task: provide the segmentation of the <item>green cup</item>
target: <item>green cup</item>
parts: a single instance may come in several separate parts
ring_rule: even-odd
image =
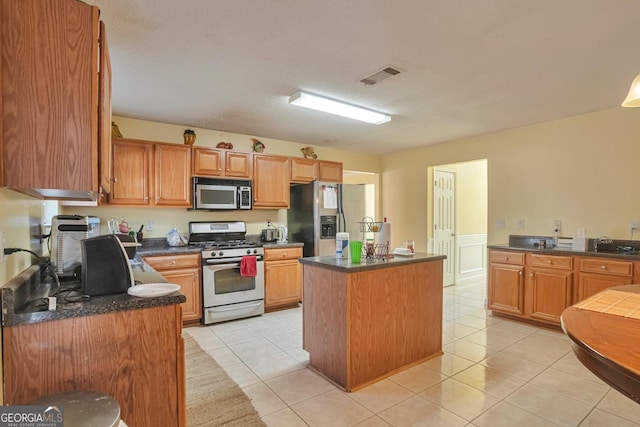
[[[350,241],[350,252],[351,262],[356,263],[360,263],[361,261],[362,249],[362,242],[360,241]]]

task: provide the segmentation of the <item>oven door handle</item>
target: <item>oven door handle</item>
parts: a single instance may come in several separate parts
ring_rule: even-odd
[[[237,310],[240,308],[247,308],[260,306],[264,302],[260,301],[252,304],[243,305],[242,307],[218,308],[211,308],[207,309],[207,311],[212,312],[221,312]]]
[[[233,257],[235,258],[215,259],[207,259],[206,258],[205,263],[210,265],[223,264],[226,266],[233,267],[238,267],[242,259],[242,257]],[[258,257],[257,261],[263,261],[262,257]],[[227,265],[233,263],[238,263],[234,265]]]

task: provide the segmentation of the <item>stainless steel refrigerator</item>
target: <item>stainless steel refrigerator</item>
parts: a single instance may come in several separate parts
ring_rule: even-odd
[[[290,196],[290,207],[287,214],[289,241],[304,243],[303,257],[318,256],[330,256],[336,254],[336,232],[348,231],[350,240],[362,239],[358,223],[366,214],[364,185],[350,185],[316,181],[311,183],[292,185]]]

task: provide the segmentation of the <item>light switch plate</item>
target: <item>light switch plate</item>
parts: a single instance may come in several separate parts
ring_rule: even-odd
[[[523,219],[519,219],[517,222],[516,227],[517,229],[521,229],[521,230],[525,228],[525,220]]]
[[[153,231],[154,227],[154,221],[152,220],[147,220],[145,226],[146,231]]]

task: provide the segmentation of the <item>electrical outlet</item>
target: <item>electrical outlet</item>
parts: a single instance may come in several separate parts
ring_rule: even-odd
[[[517,229],[521,229],[521,230],[525,228],[525,220],[523,219],[519,219],[517,222],[516,227]]]
[[[560,220],[554,220],[553,222],[554,230],[558,230],[556,231],[560,232],[562,228],[562,221]]]
[[[631,220],[629,224],[629,229],[631,233],[638,232],[640,229],[640,221],[636,220]]]
[[[154,227],[154,221],[152,220],[147,220],[145,226],[146,231],[153,231]]]

